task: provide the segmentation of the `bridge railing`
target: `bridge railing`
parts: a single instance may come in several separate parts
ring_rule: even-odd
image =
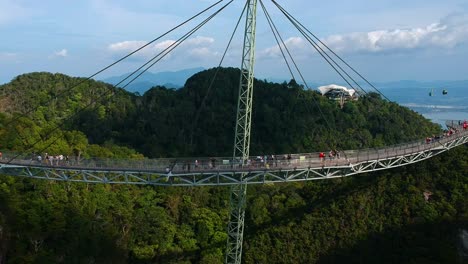
[[[468,130],[458,129],[454,134],[450,135],[440,135],[427,141],[427,139],[421,140],[380,148],[365,149],[345,151],[346,154],[352,161],[359,162],[370,160],[376,160],[399,156],[404,156],[410,154],[428,150],[436,147],[441,146],[451,141],[456,138],[468,135]]]
[[[458,120],[446,120],[445,123],[447,127],[448,128],[452,128],[463,129],[463,123],[467,121],[465,120],[466,121]]]
[[[121,171],[130,170],[170,173],[175,172],[179,173],[201,171],[216,171],[274,169],[289,169],[328,166],[347,166],[351,163],[358,163],[371,160],[381,160],[410,154],[433,149],[461,136],[468,135],[468,131],[462,129],[450,136],[437,137],[428,142],[424,139],[402,144],[377,148],[373,148],[358,150],[351,150],[341,151],[334,157],[328,156],[329,152],[325,152],[325,158],[319,158],[319,152],[292,154],[251,156],[246,164],[242,164],[237,160],[233,160],[232,157],[216,157],[156,159],[105,159],[101,158],[79,159],[73,156],[62,160],[57,159],[47,160],[43,156],[41,162],[32,153],[27,155],[11,152],[4,152],[0,163],[7,163],[11,158],[16,157],[10,164],[44,167],[57,167],[82,169],[117,170]]]

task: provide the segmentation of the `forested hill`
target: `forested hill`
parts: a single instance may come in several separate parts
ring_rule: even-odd
[[[210,85],[216,69],[201,72],[188,79],[184,87],[178,90],[155,86],[141,97],[113,87],[107,84],[81,78],[71,78],[62,74],[34,73],[19,76],[10,83],[0,87],[2,106],[0,110],[9,113],[27,113],[32,122],[38,125],[38,131],[45,125],[64,123],[63,130],[76,130],[84,133],[91,144],[114,143],[132,148],[149,157],[214,156],[228,156],[232,154],[239,79],[239,69],[229,68],[220,70],[212,86]],[[438,128],[416,113],[399,105],[382,100],[375,94],[370,94],[355,102],[348,102],[342,110],[335,102],[322,97],[318,92],[304,89],[293,82],[280,84],[255,80],[251,154],[298,153],[332,149],[356,149],[393,144],[426,137],[438,132]]]
[[[468,227],[468,148],[464,146],[412,166],[350,178],[297,184],[249,186],[243,261],[248,263],[466,263],[458,254],[460,229]],[[226,226],[228,219],[228,188],[160,188],[144,186],[98,185],[52,182],[0,176],[0,263],[222,263],[226,238]],[[188,79],[184,87],[178,90],[155,87],[140,97],[104,83],[57,74],[33,73],[19,76],[9,83],[0,87],[0,150],[59,153],[122,158],[188,156],[232,155],[239,69],[228,68],[220,70],[213,86],[209,88],[215,69],[200,72]],[[383,100],[375,93],[346,104],[342,110],[335,102],[327,100],[314,91],[305,90],[294,82],[278,84],[255,80],[251,154],[265,154],[307,152],[332,148],[355,149],[387,145],[425,137],[440,132],[438,127],[411,110]],[[424,199],[424,192],[431,193],[429,200]]]

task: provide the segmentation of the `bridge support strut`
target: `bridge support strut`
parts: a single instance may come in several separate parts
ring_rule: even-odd
[[[253,96],[254,67],[255,57],[255,44],[256,22],[257,0],[248,0],[247,9],[242,60],[240,78],[238,103],[234,144],[233,160],[239,161],[239,166],[243,166],[247,165],[249,156],[252,108]],[[231,188],[230,203],[230,218],[228,226],[228,235],[225,264],[241,264],[246,200],[247,184],[240,185],[236,185]],[[240,181],[244,178],[246,174],[244,173],[240,175]]]

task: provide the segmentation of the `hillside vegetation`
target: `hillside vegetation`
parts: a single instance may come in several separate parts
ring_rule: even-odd
[[[468,148],[463,146],[438,157],[408,167],[343,179],[297,184],[284,184],[249,187],[244,252],[244,263],[462,263],[457,253],[457,234],[459,229],[468,227]],[[223,261],[228,215],[228,188],[161,188],[148,186],[98,185],[50,182],[2,176],[0,180],[0,260],[9,263],[219,263]],[[9,83],[0,87],[0,149],[31,153],[57,153],[90,157],[141,158],[232,155],[239,69],[221,69],[211,89],[209,85],[216,69],[201,72],[188,79],[184,87],[178,90],[155,87],[140,96],[101,82],[47,73],[32,73],[19,76]],[[255,80],[251,151],[253,155],[276,154],[377,147],[418,139],[440,132],[440,128],[416,113],[371,93],[354,102],[347,102],[343,109],[314,91],[305,90],[294,82],[280,84]],[[434,193],[427,202],[422,195],[426,190]]]

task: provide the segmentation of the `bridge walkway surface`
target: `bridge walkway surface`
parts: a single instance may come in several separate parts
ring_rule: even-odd
[[[97,183],[116,183],[185,186],[251,184],[303,181],[344,177],[367,172],[388,169],[418,162],[427,159],[461,145],[468,143],[468,131],[457,123],[451,127],[455,132],[450,135],[445,134],[436,138],[418,140],[413,142],[379,148],[341,151],[331,158],[328,151],[323,153],[325,157],[321,158],[319,152],[313,153],[251,156],[248,164],[240,165],[238,161],[225,157],[156,159],[146,159],[124,160],[94,158],[77,160],[74,156],[67,160],[39,161],[32,154],[26,157],[10,152],[4,152],[0,164],[0,173],[8,175],[52,180]],[[243,173],[248,173],[241,181],[239,176]]]

